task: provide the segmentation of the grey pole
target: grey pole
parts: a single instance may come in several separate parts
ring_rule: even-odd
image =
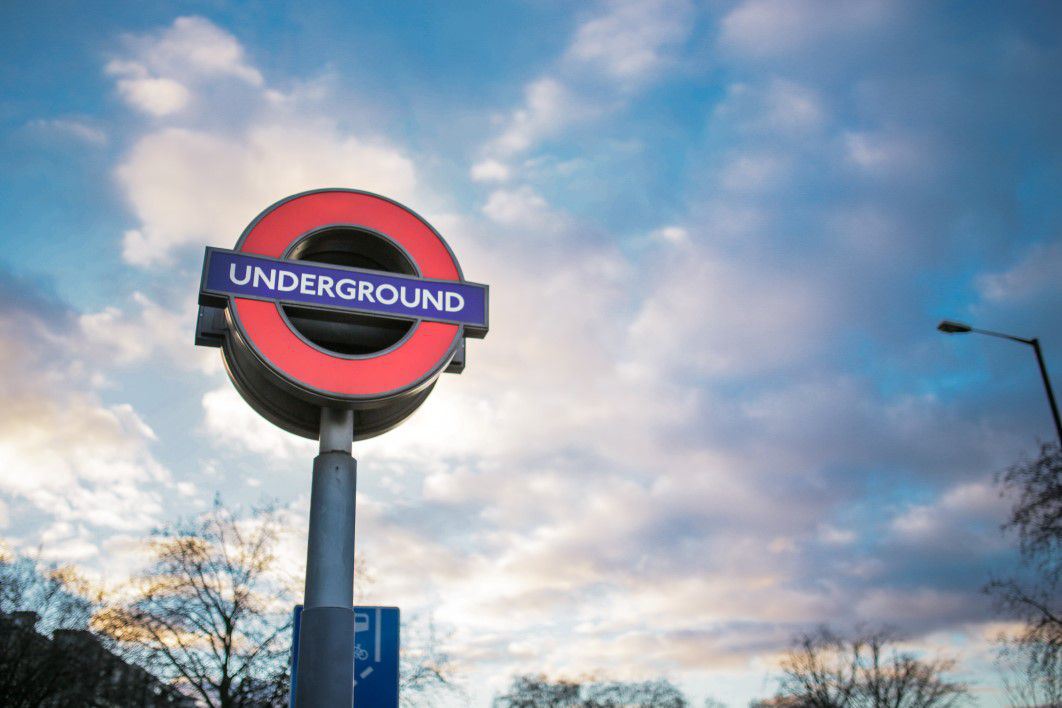
[[[353,705],[354,636],[353,589],[356,474],[356,461],[352,456],[353,412],[348,410],[322,409],[320,428],[320,453],[314,460],[310,507],[304,607],[301,617],[295,707],[300,708],[339,708]]]
[[[1062,443],[1062,421],[1059,412],[1040,346],[1038,338],[1034,338],[1029,341],[1034,349],[1042,379],[1045,387],[1046,393],[1053,418],[1060,446]]]

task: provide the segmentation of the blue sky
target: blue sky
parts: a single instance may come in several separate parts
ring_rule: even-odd
[[[774,690],[769,676],[788,635],[816,624],[891,623],[921,646],[955,655],[983,705],[996,705],[989,639],[1004,628],[979,587],[1014,564],[992,475],[1053,435],[1031,351],[998,339],[941,336],[933,327],[946,316],[1043,340],[1050,370],[1061,373],[1060,305],[1062,158],[1061,13],[1053,4],[657,0],[574,4],[531,0],[521,3],[8,3],[0,13],[1,320],[9,334],[0,344],[0,532],[11,546],[73,563],[117,584],[143,559],[139,540],[151,527],[204,507],[218,490],[234,505],[278,497],[292,517],[285,562],[301,563],[311,446],[258,421],[228,384],[216,352],[192,347],[195,291],[203,245],[229,246],[258,211],[287,194],[322,186],[360,187],[395,197],[429,218],[453,246],[469,279],[492,284],[491,336],[471,344],[466,373],[444,379],[423,409],[400,429],[360,446],[359,549],[373,577],[368,599],[428,613],[454,630],[450,641],[473,703],[484,703],[512,671],[670,677],[698,698],[709,693],[737,705]]]

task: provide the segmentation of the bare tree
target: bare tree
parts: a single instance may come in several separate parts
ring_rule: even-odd
[[[1046,654],[1037,646],[1021,637],[1005,637],[1001,639],[1000,651],[997,660],[997,666],[1002,676],[1004,688],[1010,705],[1032,708],[1044,706],[1062,706],[1062,657],[1057,653]]]
[[[1037,458],[1014,465],[1000,476],[1002,492],[1015,498],[1009,519],[1003,528],[1017,533],[1022,561],[1032,576],[1028,579],[993,580],[986,588],[1003,612],[1021,620],[1025,626],[1015,637],[1002,637],[999,664],[1004,670],[1010,697],[1017,705],[1036,705],[1043,695],[1055,697],[1042,703],[1049,705],[1062,701],[1062,584],[1062,448],[1057,444],[1043,444]]]
[[[49,700],[55,700],[64,692],[71,699],[84,696],[75,696],[71,682],[75,677],[60,651],[40,630],[49,634],[57,630],[84,628],[91,614],[93,603],[69,590],[64,582],[62,573],[56,568],[43,567],[38,560],[5,553],[0,559],[0,641],[0,695],[4,696],[4,704],[10,706],[38,706]]]
[[[679,689],[666,679],[661,678],[640,682],[550,680],[542,675],[523,675],[514,677],[507,693],[495,698],[493,704],[497,708],[685,708],[690,705]]]
[[[249,515],[230,512],[217,500],[210,512],[201,517],[180,522],[156,532],[150,543],[153,559],[147,571],[134,581],[124,602],[114,603],[95,614],[91,626],[111,640],[115,649],[214,708],[240,708],[287,705],[290,682],[291,614],[298,594],[296,578],[280,576],[276,555],[281,525],[274,507],[259,508]],[[415,619],[404,624],[400,670],[401,695],[404,705],[427,705],[436,689],[449,687],[452,669],[431,619],[424,626]],[[358,572],[359,583],[366,583],[367,573]]]
[[[1014,465],[1001,475],[1000,481],[1005,491],[1016,494],[1016,498],[1007,527],[1018,532],[1021,551],[1024,559],[1039,569],[1044,575],[1057,580],[1062,569],[1062,448],[1056,443],[1044,443],[1037,458]]]
[[[494,708],[568,708],[581,705],[579,701],[581,687],[579,683],[565,680],[551,681],[544,675],[521,675],[513,678],[507,693],[496,697],[493,702]]]
[[[135,705],[145,708],[187,705],[185,697],[164,685],[141,667],[127,663],[107,650],[98,636],[85,629],[92,612],[99,604],[99,592],[90,592],[88,585],[72,569],[45,565],[33,558],[0,556],[0,693],[4,707],[17,708]]]
[[[752,700],[749,704],[749,708],[805,708],[808,704],[801,700],[792,696],[776,696],[769,698]]]
[[[0,612],[7,614],[19,611],[33,611],[38,615],[40,630],[48,634],[57,629],[81,629],[86,627],[98,602],[98,597],[91,599],[80,591],[80,581],[70,568],[46,565],[36,558],[15,555],[5,551],[0,551]]]
[[[895,645],[895,637],[885,630],[858,632],[854,638],[845,638],[823,627],[816,632],[799,636],[782,663],[783,674],[778,698],[785,703],[791,702],[811,708],[924,708],[954,706],[962,702],[968,695],[965,685],[947,680],[944,675],[954,667],[954,662],[946,659],[920,659],[908,652],[901,652]]]
[[[689,704],[682,692],[664,677],[640,682],[596,682],[586,686],[582,705],[588,708],[626,707],[633,708],[686,708]]]
[[[152,669],[159,675],[191,692],[210,708],[235,708],[286,705],[291,601],[290,588],[270,572],[274,563],[279,525],[273,508],[257,509],[250,520],[229,512],[217,500],[211,512],[195,520],[181,522],[157,532],[150,545],[154,558],[147,572],[136,580],[132,599],[101,611],[93,619],[93,626],[139,663]]]
[[[424,620],[413,618],[405,624],[400,652],[400,674],[399,690],[402,706],[430,706],[435,694],[458,691],[452,680],[454,670],[449,656],[443,648],[442,639],[433,618],[429,616]]]

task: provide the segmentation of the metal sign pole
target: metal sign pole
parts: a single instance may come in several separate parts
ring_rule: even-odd
[[[353,600],[356,462],[351,455],[356,411],[358,439],[368,439],[400,424],[422,404],[442,374],[464,371],[466,338],[483,338],[489,330],[489,287],[466,281],[456,257],[440,234],[418,214],[391,199],[357,189],[325,188],[294,195],[269,206],[241,233],[234,250],[207,248],[200,285],[195,344],[220,348],[227,373],[251,408],[282,429],[321,443],[313,467],[304,605],[294,639],[298,642],[291,695],[297,708],[351,708],[357,685],[359,702],[374,706],[397,705],[398,609],[387,613],[393,650],[386,665],[377,651],[371,666],[361,665],[355,678],[356,622]],[[329,262],[373,263],[371,270]]]
[[[352,457],[353,411],[324,408],[321,413],[320,430],[320,454],[314,459],[310,509],[304,608],[301,618],[295,704],[297,708],[334,708],[353,705],[354,638],[353,588],[356,474],[356,460]]]

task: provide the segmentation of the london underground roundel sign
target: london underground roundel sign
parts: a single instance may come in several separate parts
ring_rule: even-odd
[[[374,436],[400,423],[422,403],[443,371],[459,373],[464,367],[465,337],[484,337],[488,328],[488,287],[465,281],[457,259],[441,236],[421,217],[398,203],[375,194],[347,189],[324,189],[295,195],[270,206],[249,225],[232,250],[207,248],[200,287],[196,344],[221,347],[227,371],[242,396],[263,416],[291,432],[316,439],[322,407],[354,410],[356,439]]]

